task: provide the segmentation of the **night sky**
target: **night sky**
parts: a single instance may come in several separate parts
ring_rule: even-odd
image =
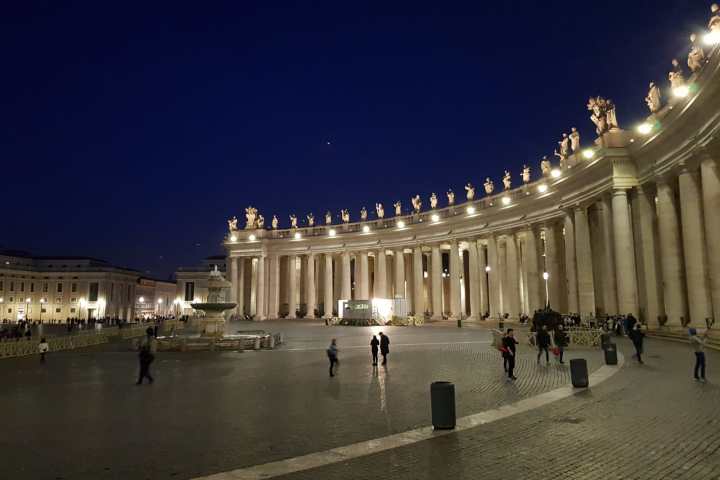
[[[249,2],[6,2],[0,32],[2,55],[0,153],[2,188],[0,246],[49,255],[59,254],[96,256],[164,279],[180,265],[197,265],[207,255],[220,253],[227,218],[235,214],[244,222],[244,206],[255,205],[268,221],[275,212],[286,228],[290,212],[303,216],[349,208],[354,221],[362,205],[373,211],[376,200],[387,206],[399,199],[409,208],[411,195],[442,195],[450,187],[460,195],[467,180],[480,187],[486,175],[499,184],[503,169],[511,167],[516,185],[521,164],[529,163],[537,174],[540,156],[551,155],[562,133],[576,125],[587,145],[595,132],[585,107],[589,95],[602,95],[615,100],[620,127],[631,128],[647,111],[643,100],[652,79],[666,88],[671,59],[676,55],[685,66],[690,33],[708,25],[710,1],[574,1],[530,2]]]

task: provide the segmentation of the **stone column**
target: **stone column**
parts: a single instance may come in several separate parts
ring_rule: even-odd
[[[657,249],[654,226],[655,222],[655,211],[652,199],[643,191],[642,187],[638,187],[639,225],[643,272],[643,276],[645,283],[645,292],[646,301],[645,310],[647,323],[654,327],[658,327],[658,317],[664,314],[663,294],[659,277],[658,267],[656,263],[657,255]]]
[[[535,311],[542,308],[545,304],[545,294],[544,281],[539,267],[537,237],[536,231],[530,226],[528,226],[525,233],[525,260],[524,265],[527,275],[527,284],[528,310],[527,314],[531,317]]]
[[[576,258],[578,287],[579,312],[582,316],[595,315],[595,299],[593,269],[593,262],[590,238],[590,233],[586,208],[582,207],[575,207]]]
[[[703,208],[705,223],[705,236],[707,244],[708,272],[709,271],[712,304],[715,319],[720,322],[720,213],[720,167],[716,161],[706,154],[701,163],[701,172],[703,199]]]
[[[333,259],[332,254],[326,253],[324,256],[324,279],[323,283],[324,291],[323,299],[324,303],[324,311],[323,318],[330,318],[332,315],[334,305],[333,296]]]
[[[238,268],[238,257],[230,257],[228,265],[228,274],[229,280],[232,285],[230,292],[230,297],[229,301],[232,302],[237,303],[238,285],[238,280],[237,276]]]
[[[564,234],[565,256],[565,264],[567,300],[568,313],[579,313],[578,292],[577,269],[576,261],[575,238],[575,228],[572,215],[568,212],[564,218]]]
[[[405,272],[404,273],[406,284],[406,294],[407,306],[408,312],[415,312],[413,302],[414,298],[414,291],[413,258],[413,252],[411,251],[406,257],[403,253]]]
[[[405,266],[403,249],[394,250],[393,260],[394,272],[394,278],[395,298],[405,298]]]
[[[279,255],[271,255],[269,258],[269,276],[270,286],[268,294],[268,311],[267,315],[269,319],[277,319],[279,316],[279,284],[280,280],[279,275],[280,272],[279,267]]]
[[[369,300],[369,276],[368,253],[367,251],[363,251],[356,257],[356,261],[359,261],[359,268],[356,270],[359,274],[359,279],[356,279],[356,285],[358,286],[357,295],[357,299],[364,300]]]
[[[432,312],[432,320],[442,320],[442,284],[443,280],[442,275],[442,257],[439,244],[434,244],[431,248],[431,259],[432,263],[431,274],[432,275],[431,282]]]
[[[449,290],[450,296],[450,315],[451,319],[456,319],[461,317],[461,299],[460,278],[461,258],[457,240],[452,240],[451,245],[449,261],[450,273],[450,286]]]
[[[250,292],[248,310],[249,315],[253,316],[257,316],[257,301],[256,303],[257,295],[257,266],[258,260],[255,258],[250,258],[249,261],[250,269],[249,273],[248,278],[250,285]]]
[[[373,295],[377,298],[390,298],[387,286],[387,260],[385,248],[381,248],[376,252],[375,259],[374,289]]]
[[[342,254],[342,272],[341,295],[341,300],[350,300],[352,295],[351,286],[351,268],[350,255],[348,251],[344,251]]]
[[[520,314],[520,302],[518,257],[516,240],[514,234],[508,234],[505,241],[506,249],[507,287],[508,286],[506,295],[507,301],[507,309],[510,319],[518,319]]]
[[[415,314],[421,318],[424,314],[425,310],[423,280],[423,268],[422,257],[423,255],[421,246],[415,246],[413,252],[413,303]]]
[[[290,255],[288,258],[288,270],[287,274],[288,282],[288,313],[287,318],[292,319],[296,318],[297,304],[297,259],[296,255]]]
[[[238,283],[236,302],[237,303],[236,310],[240,316],[245,315],[245,287],[245,260],[242,256],[238,260],[238,265],[237,272],[238,280],[237,285]]]
[[[488,257],[488,266],[490,269],[487,273],[489,294],[488,303],[490,317],[496,319],[501,318],[500,305],[500,274],[498,266],[498,247],[496,238],[492,236],[487,239]]]
[[[256,315],[255,320],[261,321],[266,319],[266,310],[265,285],[266,281],[265,276],[265,267],[266,257],[262,255],[258,257],[257,270],[256,303]]]
[[[562,249],[559,236],[559,226],[555,223],[546,224],[544,231],[545,241],[545,270],[548,274],[547,286],[548,300],[551,308],[563,313],[570,312],[566,305],[568,297],[562,287],[565,280],[565,275],[562,262]]]
[[[705,319],[712,316],[710,291],[708,287],[707,256],[705,250],[705,234],[703,222],[702,200],[700,190],[700,179],[698,173],[685,170],[679,175],[679,185],[682,229],[682,233],[690,319],[693,325],[703,327],[705,326]],[[712,213],[716,215],[720,214],[718,211]],[[712,239],[717,242],[720,239]]]
[[[625,189],[617,189],[613,191],[612,204],[612,210],[615,256],[616,260],[617,292],[619,313],[625,315],[631,312],[635,318],[639,316],[637,281],[633,235],[627,193]]]
[[[657,210],[660,247],[660,252],[663,286],[663,294],[668,325],[677,326],[681,325],[681,317],[686,317],[687,307],[685,292],[685,281],[683,267],[681,247],[680,228],[675,201],[675,196],[671,186],[664,182],[657,182]]]
[[[315,273],[315,257],[314,253],[309,253],[307,256],[306,281],[306,306],[307,310],[306,317],[311,318],[315,318],[315,310],[317,305],[316,296]]]
[[[614,229],[612,224],[615,220],[613,208],[610,203],[615,201],[605,196],[600,203],[601,215],[603,254],[602,258],[603,286],[602,290],[605,310],[608,315],[625,314],[629,313],[618,307],[618,293],[617,275],[615,265],[616,260],[615,251],[617,240],[613,234]],[[627,211],[627,199],[625,207]]]
[[[476,241],[477,251],[477,265],[476,270],[479,280],[479,296],[478,294],[479,302],[478,304],[479,308],[479,314],[478,318],[482,317],[484,314],[489,313],[489,300],[488,277],[486,269],[487,266],[485,246],[481,241]]]
[[[480,275],[477,242],[474,240],[468,240],[468,259],[469,263],[468,267],[469,273],[469,287],[470,313],[469,320],[480,320],[482,313],[480,310],[480,300],[479,295],[480,283],[479,279]],[[484,271],[482,273],[484,276]]]

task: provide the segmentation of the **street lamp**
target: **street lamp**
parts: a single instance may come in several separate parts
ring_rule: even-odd
[[[163,302],[162,298],[158,298],[157,301],[157,313],[161,313],[161,310]]]
[[[549,273],[544,271],[542,275],[545,283],[546,301],[546,305],[549,305],[549,292],[548,283]]]

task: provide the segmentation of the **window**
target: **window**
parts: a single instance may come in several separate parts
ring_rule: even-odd
[[[60,297],[56,297],[55,299],[55,303],[57,304],[61,304],[62,302],[62,298]]]
[[[77,298],[73,297],[74,298],[71,298],[70,302],[73,303],[77,303]]]
[[[71,283],[71,291],[72,293],[76,293],[77,291],[77,284],[78,283],[75,282]]]
[[[48,291],[48,284],[49,283],[45,282],[43,284],[43,293],[47,293]]]
[[[57,293],[62,293],[63,291],[63,286],[62,282],[58,282],[57,285]]]
[[[57,313],[61,313],[61,308],[56,308],[55,311]]]
[[[10,292],[14,292],[14,282],[11,281],[10,284],[10,289],[9,287]]]
[[[98,300],[99,284],[98,282],[94,282],[89,284],[89,289],[88,300],[91,302],[95,302]]]
[[[114,283],[111,283],[110,296],[110,301],[114,301]]]
[[[25,290],[25,284],[24,282],[20,282],[20,292],[24,292]]]
[[[44,308],[41,308],[41,313],[47,313],[47,312],[46,308],[42,307]]]
[[[76,311],[76,309],[75,308],[71,308],[70,311],[71,313],[75,313]]]
[[[193,301],[194,299],[194,282],[186,282],[185,285],[185,301]]]
[[[33,293],[35,291],[34,286],[34,282],[31,282],[30,285],[30,292]]]
[[[4,285],[3,281],[0,281],[0,291],[3,291],[4,289]]]

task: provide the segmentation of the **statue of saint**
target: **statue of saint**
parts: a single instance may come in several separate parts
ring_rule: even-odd
[[[400,216],[402,215],[401,204],[401,203],[402,202],[398,201],[393,204],[395,211],[395,216]]]
[[[436,194],[433,192],[430,197],[430,203],[431,209],[435,209],[437,206],[438,200]]]
[[[468,182],[465,187],[467,200],[473,200],[475,195],[475,187],[469,182]]]
[[[651,113],[655,113],[659,111],[662,107],[661,100],[661,91],[654,82],[650,82],[649,86],[649,90],[647,95],[645,99],[647,105]]]
[[[346,209],[342,209],[341,212],[341,218],[344,223],[349,223],[350,221],[350,215],[348,210]]]
[[[527,165],[523,165],[522,174],[522,180],[524,184],[526,184],[530,182],[531,178],[531,173],[530,169]]]
[[[367,219],[368,213],[365,207],[363,206],[360,212],[360,217],[361,221],[366,221]]]
[[[231,232],[237,231],[237,223],[238,221],[236,216],[233,216],[232,218],[227,221],[229,230]]]
[[[289,216],[291,225],[291,228],[296,228],[298,227],[297,223],[297,219],[296,215],[293,214]]]
[[[308,224],[309,227],[313,227],[315,223],[315,221],[313,213],[308,213],[310,214],[306,215],[307,220]]]
[[[264,227],[264,222],[265,220],[263,215],[259,214],[258,213],[257,220],[257,228],[259,229],[263,229]]]
[[[327,211],[325,215],[325,221],[326,225],[331,225],[332,223],[332,215],[330,211]]]
[[[587,105],[587,109],[592,112],[590,119],[592,120],[596,127],[596,132],[599,136],[611,130],[618,129],[618,125],[615,111],[615,107],[611,99],[610,100],[599,96],[590,98]]]
[[[672,60],[673,69],[668,75],[671,84],[671,88],[674,89],[685,86],[685,81],[683,73],[681,68],[676,58]]]
[[[543,176],[549,176],[551,171],[551,163],[547,158],[547,156],[543,156],[541,160],[540,166],[541,170]]]
[[[575,153],[579,150],[580,146],[580,135],[576,128],[572,126],[571,130],[571,134],[569,136],[571,149],[573,153]]]
[[[510,190],[511,188],[511,175],[509,171],[505,170],[504,175],[502,180],[504,185],[504,189],[506,190]]]
[[[385,218],[384,217],[384,208],[382,204],[383,203],[376,203],[376,207],[375,205],[376,210],[376,214],[379,219]]]
[[[252,229],[256,228],[257,209],[251,206],[250,206],[245,209],[246,222],[245,229]]]
[[[488,177],[486,177],[486,181],[484,183],[484,188],[487,195],[489,195],[493,193],[494,189],[494,184],[492,180]]]
[[[554,151],[554,155],[558,157],[559,159],[560,168],[565,170],[567,157],[566,157],[559,152],[558,151],[556,148]]]
[[[446,193],[448,201],[448,205],[454,205],[455,201],[455,195],[452,189],[451,189]]]
[[[709,22],[708,27],[711,33],[716,34],[720,34],[720,6],[715,3],[711,5],[711,12],[713,15]]]
[[[411,202],[413,206],[415,213],[420,212],[422,206],[422,202],[419,195],[414,196],[416,197],[411,198]]]
[[[271,222],[272,229],[274,230],[278,228],[278,225],[279,221],[276,215],[273,215]]]
[[[698,71],[705,65],[706,59],[704,51],[702,47],[698,41],[696,34],[692,34],[690,38],[692,43],[692,46],[688,56],[687,64],[693,74]]]
[[[560,154],[564,156],[566,159],[569,155],[570,151],[569,145],[570,141],[568,135],[565,133],[562,134],[562,139],[558,143],[560,147]]]

